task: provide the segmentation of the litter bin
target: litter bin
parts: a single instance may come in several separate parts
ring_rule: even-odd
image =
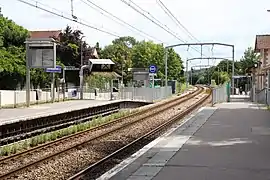
[[[73,90],[72,93],[72,97],[76,97],[77,95],[77,90]]]
[[[97,88],[95,88],[94,91],[95,97],[98,96],[97,93]]]
[[[36,100],[38,100],[36,101],[41,100],[42,92],[42,90],[38,89],[35,90],[36,94]]]

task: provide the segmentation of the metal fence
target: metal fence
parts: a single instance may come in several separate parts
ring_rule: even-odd
[[[226,102],[228,98],[226,86],[225,85],[215,88],[212,89],[212,105],[217,104],[215,103],[219,103]]]
[[[259,91],[257,90],[256,92],[256,88],[254,91],[254,87],[251,92],[252,92],[251,95],[251,99],[252,101],[257,103],[269,105],[270,103],[270,88],[265,88]]]
[[[166,98],[172,95],[172,90],[169,85],[167,92],[165,87],[155,88],[136,88],[128,87],[122,88],[117,91],[105,90],[93,89],[85,87],[83,89],[83,99],[87,100],[137,100],[151,102],[162,99]],[[63,101],[80,99],[80,87],[73,87],[67,89],[65,93],[60,90],[55,89],[55,92],[52,94],[51,89],[33,90],[30,91],[30,104],[41,104],[51,102],[56,102]],[[3,107],[11,108],[12,107],[20,107],[26,105],[26,91],[0,90],[0,108]],[[53,94],[55,95],[53,99]]]
[[[166,91],[166,87],[152,88],[145,88],[129,87],[121,88],[120,91],[120,97],[118,98],[125,100],[141,100],[151,102],[158,100],[164,99],[172,95],[172,88],[169,86],[168,86]]]

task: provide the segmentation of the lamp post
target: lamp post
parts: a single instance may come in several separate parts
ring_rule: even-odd
[[[83,36],[80,38],[81,42],[81,68],[83,65],[83,43],[82,39],[86,36]]]
[[[83,65],[83,44],[82,39],[86,36],[83,36],[80,38],[81,42],[81,61],[80,68],[82,71],[82,73],[81,75],[81,72],[79,76],[83,76],[83,70],[82,69]],[[80,78],[80,99],[83,99],[83,85],[82,78]]]

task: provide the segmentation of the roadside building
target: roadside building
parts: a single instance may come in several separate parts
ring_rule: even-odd
[[[269,79],[270,63],[270,35],[266,34],[268,35],[258,35],[256,36],[255,45],[255,52],[259,53],[260,54],[260,58],[259,62],[255,67],[251,68],[251,71],[253,75],[253,81],[255,84],[258,91],[262,90],[268,87],[269,88],[270,87],[268,82],[270,78]]]

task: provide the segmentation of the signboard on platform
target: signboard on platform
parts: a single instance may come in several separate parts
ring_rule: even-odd
[[[72,71],[70,70],[80,70],[80,68],[76,68],[75,66],[66,66],[65,65],[64,70]]]
[[[157,68],[156,65],[150,65],[149,68],[149,73],[156,73],[157,72]]]
[[[61,73],[62,71],[62,67],[57,65],[56,68],[46,68],[46,70],[44,71],[51,73]]]
[[[27,50],[27,66],[30,68],[54,68],[56,64],[56,44],[53,38],[30,38],[26,40]]]
[[[149,78],[149,73],[147,72],[134,72],[133,75],[133,80],[148,80]]]

